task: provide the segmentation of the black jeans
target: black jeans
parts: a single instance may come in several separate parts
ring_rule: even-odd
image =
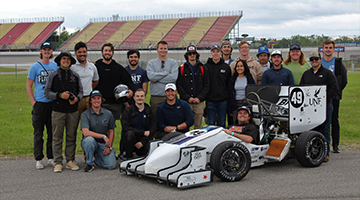
[[[332,120],[331,124],[331,128],[332,146],[334,147],[338,147],[339,143],[340,135],[340,127],[338,118],[339,116],[339,112],[340,100],[333,99],[332,101],[333,105]]]
[[[140,149],[136,148],[134,145],[138,142],[139,142],[141,138],[137,136],[136,135],[133,131],[127,131],[127,132],[123,134],[122,138],[120,143],[122,147],[120,149],[124,150],[126,152],[126,156],[127,158],[131,158],[133,157],[132,153],[135,152],[139,156],[147,155],[146,154],[148,151],[148,144],[143,145]]]
[[[51,102],[48,103],[36,102],[33,107],[32,114],[32,123],[34,130],[34,134],[33,149],[35,160],[41,160],[44,158],[43,151],[43,145],[44,141],[43,138],[44,126],[46,126],[47,134],[47,139],[46,148],[47,158],[49,159],[53,159],[52,144],[52,126],[51,122],[52,104]]]

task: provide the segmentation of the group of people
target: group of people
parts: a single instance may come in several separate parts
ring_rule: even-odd
[[[274,84],[287,85],[304,84],[327,85],[327,120],[317,130],[322,132],[330,145],[330,124],[332,124],[333,152],[339,153],[339,128],[338,115],[341,92],[347,84],[346,69],[340,59],[332,57],[335,47],[334,41],[326,40],[323,45],[324,58],[317,52],[310,52],[310,65],[305,59],[299,44],[292,44],[287,57],[284,61],[280,50],[275,50],[270,54],[267,47],[259,47],[257,56],[260,62],[249,56],[250,47],[248,42],[242,40],[239,44],[240,57],[231,59],[232,47],[229,41],[222,42],[221,46],[213,45],[210,50],[211,56],[204,65],[200,60],[200,55],[195,45],[188,46],[184,55],[186,62],[179,66],[177,61],[167,57],[168,45],[166,41],[160,41],[157,45],[158,57],[148,62],[146,70],[139,65],[140,54],[139,50],[128,50],[127,55],[129,65],[124,67],[113,60],[114,48],[111,43],[104,44],[101,49],[102,58],[93,63],[87,59],[87,48],[85,43],[79,41],[75,46],[75,58],[68,52],[62,52],[52,61],[53,49],[50,43],[42,44],[40,50],[40,60],[31,66],[26,85],[27,92],[33,106],[32,115],[32,122],[34,129],[34,154],[37,169],[44,169],[43,138],[44,126],[47,130],[47,141],[46,148],[48,164],[54,166],[54,172],[61,172],[63,159],[62,154],[64,129],[66,128],[66,142],[65,146],[66,168],[73,170],[80,170],[75,161],[76,135],[79,122],[83,137],[81,142],[87,165],[83,171],[88,172],[93,171],[94,165],[113,170],[116,166],[116,157],[125,160],[148,153],[148,142],[154,138],[166,140],[188,131],[192,125],[195,129],[201,127],[203,115],[207,116],[208,124],[226,127],[226,116],[229,122],[225,132],[246,142],[258,143],[257,129],[253,122],[250,109],[244,104],[246,86],[250,84]],[[120,147],[120,153],[116,156],[115,150],[112,148],[115,135],[115,121],[120,119],[122,124]],[[114,94],[114,89],[120,84],[127,85],[126,103],[120,103]],[[150,105],[145,103],[149,81],[150,83]]]

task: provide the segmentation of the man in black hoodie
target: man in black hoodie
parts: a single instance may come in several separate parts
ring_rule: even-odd
[[[95,64],[97,68],[99,76],[99,83],[95,89],[99,90],[102,94],[103,98],[105,99],[105,103],[101,106],[111,111],[114,116],[115,120],[120,119],[121,113],[122,105],[117,102],[115,97],[113,93],[114,88],[119,84],[123,84],[127,85],[129,89],[127,97],[129,99],[133,96],[133,92],[135,89],[135,87],[128,72],[124,68],[123,66],[119,64],[114,60],[112,58],[114,54],[114,48],[111,43],[107,43],[102,46],[101,52],[103,57],[103,59],[96,60]]]
[[[225,127],[226,125],[227,98],[228,94],[227,93],[227,89],[229,81],[231,77],[231,70],[228,64],[227,65],[221,57],[221,47],[218,45],[213,45],[211,49],[211,54],[212,58],[208,58],[208,62],[204,65],[208,68],[209,73],[210,89],[206,98],[206,104],[208,120],[209,125],[215,125],[216,119],[217,117],[217,125],[220,126]]]

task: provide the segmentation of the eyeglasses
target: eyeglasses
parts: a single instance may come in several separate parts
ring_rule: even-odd
[[[165,61],[161,61],[162,65],[161,63],[161,68],[162,68],[166,67],[164,65]]]
[[[191,52],[187,54],[191,56],[192,55],[196,55],[196,52]]]
[[[251,47],[246,46],[244,47],[240,47],[240,49],[249,49]]]
[[[317,57],[313,57],[309,59],[311,62],[315,60],[316,61],[317,61],[321,58]]]

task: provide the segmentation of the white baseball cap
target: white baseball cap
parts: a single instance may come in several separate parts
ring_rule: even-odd
[[[167,91],[169,89],[173,89],[175,91],[177,89],[175,84],[173,83],[168,83],[165,87],[165,91]]]

